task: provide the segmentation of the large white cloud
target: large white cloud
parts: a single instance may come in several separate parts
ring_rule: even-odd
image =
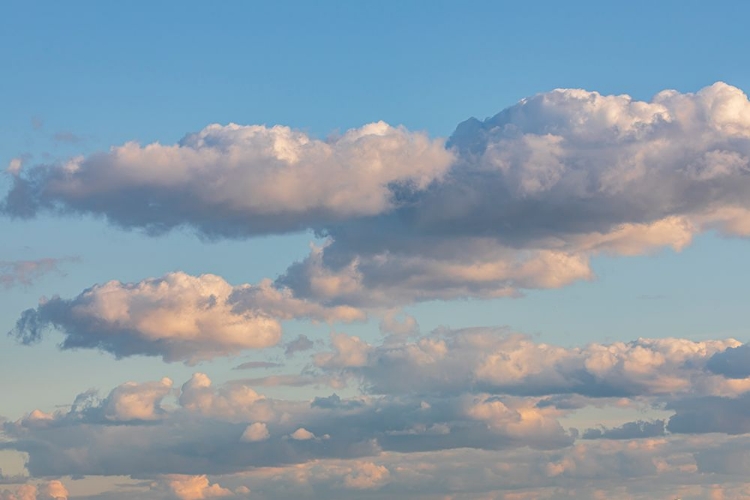
[[[282,331],[280,321],[284,319],[301,318],[329,321],[349,321],[364,318],[363,313],[351,307],[343,306],[328,308],[293,297],[290,291],[276,288],[267,280],[256,286],[250,285],[233,286],[218,276],[208,274],[197,276],[176,272],[134,283],[109,282],[91,287],[69,301],[58,297],[43,301],[37,308],[24,311],[12,333],[25,343],[32,343],[40,339],[45,328],[52,326],[64,334],[61,348],[98,348],[112,353],[119,358],[138,354],[160,356],[166,361],[184,361],[190,363],[223,355],[234,354],[243,349],[254,349],[274,346],[280,341]]]
[[[179,225],[190,225],[211,236],[241,235],[293,231],[340,219],[378,214],[394,207],[393,190],[396,185],[409,190],[421,190],[444,174],[454,158],[441,140],[430,140],[426,135],[378,122],[348,131],[341,136],[323,141],[283,126],[210,125],[198,133],[188,134],[176,145],[151,144],[144,146],[132,142],[86,157],[77,157],[63,164],[33,168],[26,177],[16,177],[16,186],[6,199],[6,210],[15,215],[30,215],[41,207],[104,215],[112,222],[127,227],[142,227],[152,232],[161,232]]]

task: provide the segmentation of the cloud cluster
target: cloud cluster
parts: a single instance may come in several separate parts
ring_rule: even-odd
[[[713,356],[739,345],[732,340],[698,342],[682,339],[640,339],[631,343],[593,344],[580,348],[563,348],[533,341],[527,337],[487,328],[440,332],[398,344],[387,338],[382,345],[371,345],[343,333],[331,337],[332,351],[313,353],[312,359],[320,372],[360,381],[365,393],[344,399],[336,395],[305,401],[268,398],[249,380],[234,380],[216,387],[205,373],[196,373],[177,390],[171,380],[121,384],[102,399],[90,391],[79,395],[68,410],[48,414],[37,410],[2,427],[7,440],[0,449],[15,449],[29,454],[28,469],[35,476],[89,475],[236,474],[258,467],[285,467],[317,460],[377,457],[385,453],[439,453],[466,448],[495,451],[525,448],[565,452],[586,442],[637,442],[676,434],[695,435],[714,433],[733,435],[748,433],[747,409],[750,379],[734,379],[713,373],[706,365]],[[591,406],[623,406],[665,408],[674,413],[666,420],[624,422],[616,427],[599,426],[582,432],[564,427],[562,421]],[[350,486],[390,477],[377,467],[350,476]],[[80,453],[81,443],[87,443],[86,453]]]
[[[160,278],[147,279],[137,283],[124,283],[113,281],[87,289],[73,299],[52,298],[44,301],[36,308],[24,312],[11,333],[23,343],[30,344],[40,340],[46,328],[53,327],[63,333],[62,349],[97,348],[111,353],[119,358],[138,354],[161,357],[166,361],[183,361],[191,363],[223,355],[235,354],[244,349],[257,349],[276,345],[281,340],[281,319],[303,318],[325,321],[350,321],[364,318],[363,312],[347,306],[326,307],[293,297],[291,292],[273,287],[268,281],[255,285],[232,286],[220,277],[212,275],[193,276],[174,271]]]
[[[738,89],[720,82],[693,94],[663,91],[648,102],[566,88],[530,97],[484,121],[469,119],[446,141],[378,122],[323,141],[285,127],[212,125],[174,145],[129,143],[60,164],[26,167],[19,159],[8,168],[14,184],[1,205],[5,215],[28,218],[44,211],[99,215],[119,226],[156,234],[187,226],[205,238],[244,237],[311,229],[328,240],[273,281],[234,286],[218,276],[176,272],[134,283],[110,282],[96,285],[69,299],[54,297],[23,313],[11,334],[26,345],[39,341],[48,329],[60,331],[62,349],[95,348],[123,357],[143,354],[186,364],[278,345],[293,361],[310,360],[299,372],[214,383],[206,373],[196,373],[179,387],[170,379],[123,383],[101,398],[93,389],[79,395],[67,409],[46,413],[37,409],[15,421],[3,421],[0,449],[25,452],[31,477],[128,476],[149,480],[145,496],[185,500],[256,495],[262,498],[400,498],[446,494],[464,498],[643,498],[657,491],[667,497],[746,497],[747,436],[750,432],[750,349],[737,340],[644,339],[570,347],[555,346],[499,328],[440,329],[421,336],[418,321],[400,310],[407,303],[438,299],[515,296],[527,289],[554,288],[594,277],[589,261],[596,255],[637,255],[669,248],[680,251],[699,233],[714,229],[731,236],[750,236],[750,100]],[[303,333],[281,345],[283,320],[346,322],[366,319],[368,313],[381,316],[382,343],[334,332],[327,347]],[[0,284],[29,283],[40,272],[56,269],[53,261],[0,264]],[[31,484],[0,492],[1,500],[68,497],[62,484],[54,480],[39,489]],[[325,386],[326,395],[303,400],[276,399],[261,393],[267,386]],[[630,417],[570,427],[591,409],[629,409]],[[251,360],[237,369],[270,368],[280,364]],[[715,473],[730,479],[714,488]]]
[[[68,491],[64,484],[58,480],[51,480],[38,486],[31,484],[24,484],[17,487],[13,490],[7,489],[0,490],[0,500],[45,500],[49,499],[54,500],[68,500]]]
[[[594,276],[588,262],[593,254],[635,255],[664,248],[682,249],[700,232],[712,229],[739,236],[750,236],[750,103],[742,90],[720,82],[694,93],[661,92],[648,102],[576,89],[560,89],[530,97],[481,122],[473,118],[459,125],[448,141],[428,139],[425,135],[380,123],[367,125],[324,142],[285,127],[213,125],[172,145],[130,143],[64,163],[13,170],[14,186],[4,199],[4,212],[14,216],[32,216],[41,210],[101,214],[116,224],[159,233],[185,224],[206,237],[235,237],[311,229],[330,237],[329,244],[293,266],[279,281],[301,296],[323,303],[393,307],[418,300],[506,296],[528,288],[554,288]]]

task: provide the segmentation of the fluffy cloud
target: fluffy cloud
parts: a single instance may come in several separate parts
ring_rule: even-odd
[[[241,437],[241,441],[251,442],[267,440],[270,436],[267,427],[264,423],[259,422],[255,422],[247,427],[243,433]]]
[[[315,367],[305,367],[301,376],[342,377],[359,380],[363,393],[343,399],[335,394],[306,401],[270,398],[258,392],[258,380],[234,380],[216,386],[205,373],[196,373],[177,390],[170,380],[121,384],[101,400],[91,391],[81,394],[68,409],[50,414],[35,410],[20,420],[3,424],[5,439],[0,449],[14,449],[28,454],[28,470],[35,476],[87,475],[236,474],[257,467],[285,467],[317,460],[377,457],[384,453],[443,453],[454,449],[505,450],[509,453],[521,448],[552,451],[599,442],[641,443],[678,434],[696,436],[707,433],[735,435],[747,432],[748,379],[732,379],[712,372],[706,365],[713,355],[740,344],[732,340],[698,342],[681,339],[660,339],[565,348],[536,342],[524,336],[490,328],[434,332],[431,336],[397,342],[387,337],[380,346],[341,333],[331,336],[332,351],[312,354]],[[579,412],[595,406],[666,409],[674,413],[666,420],[607,423],[582,433],[586,441],[576,441],[579,432],[565,427]],[[339,480],[350,485],[380,482],[377,467],[368,472],[343,474]],[[562,478],[573,462],[559,458],[553,476]],[[643,467],[634,456],[632,467]],[[659,469],[654,463],[647,470]]]
[[[205,475],[195,476],[174,475],[167,478],[167,485],[174,498],[178,500],[199,500],[223,497],[233,495],[232,491],[222,487],[217,484],[210,484],[209,480]]]
[[[442,330],[412,341],[395,344],[371,345],[358,338],[344,334],[334,334],[331,338],[332,351],[317,353],[314,358],[315,364],[327,372],[340,371],[358,378],[370,392],[378,394],[430,393],[441,394],[459,393],[469,387],[477,391],[532,396],[542,396],[573,393],[591,397],[614,397],[648,395],[665,395],[679,393],[736,395],[750,389],[747,379],[734,381],[706,370],[705,365],[714,354],[739,345],[737,340],[695,341],[674,338],[658,339],[641,339],[628,343],[590,344],[582,348],[566,348],[535,342],[529,337],[499,329],[475,328],[454,331]]]
[[[382,213],[394,207],[394,190],[421,190],[444,174],[454,158],[441,140],[430,140],[427,136],[377,122],[323,142],[283,126],[211,125],[199,132],[187,135],[176,145],[128,143],[87,157],[74,158],[64,164],[35,167],[20,177],[18,167],[10,172],[15,175],[15,186],[5,199],[5,211],[15,216],[30,216],[42,209],[99,214],[124,227],[141,227],[155,234],[182,225],[190,225],[209,236],[227,236],[294,231],[338,219]]]
[[[635,255],[667,248],[678,250],[689,244],[695,234],[712,229],[738,236],[750,236],[750,103],[743,91],[720,82],[694,93],[661,92],[648,102],[576,89],[560,89],[530,97],[483,121],[471,119],[459,125],[447,143],[381,123],[368,125],[323,142],[284,127],[213,125],[172,145],[130,143],[57,165],[38,166],[11,172],[15,183],[4,202],[5,213],[28,217],[43,209],[102,214],[115,223],[157,233],[186,224],[208,237],[241,236],[310,229],[329,236],[329,244],[294,266],[279,280],[301,298],[314,298],[316,303],[393,307],[421,300],[515,295],[522,289],[559,287],[594,276],[588,261],[593,254]]]
[[[119,358],[138,354],[162,357],[166,361],[183,361],[191,363],[223,355],[234,354],[244,349],[257,349],[276,345],[281,338],[281,319],[308,318],[330,321],[342,320],[347,321],[364,318],[362,313],[346,305],[328,308],[293,297],[290,291],[274,288],[269,281],[256,285],[233,286],[215,275],[192,276],[178,272],[136,283],[109,282],[89,288],[73,299],[67,300],[57,297],[42,302],[37,308],[24,311],[12,334],[24,343],[30,344],[40,339],[45,329],[51,326],[64,333],[61,349],[96,348],[112,353]]]
[[[636,255],[668,248],[680,250],[690,243],[694,235],[713,228],[732,235],[750,236],[750,166],[750,103],[739,89],[719,83],[691,95],[662,91],[650,102],[637,102],[626,96],[607,96],[580,90],[558,90],[529,98],[482,122],[472,119],[460,125],[449,142],[458,159],[444,179],[410,198],[408,204],[375,218],[345,221],[326,227],[331,243],[288,271],[280,280],[302,295],[338,303],[350,301],[392,306],[412,301],[470,296],[491,297],[515,294],[520,289],[558,287],[593,276],[588,260],[593,254]]]
[[[45,500],[49,499],[54,500],[67,500],[69,495],[68,490],[60,480],[52,480],[37,486],[30,484],[24,484],[19,486],[12,491],[7,489],[0,490],[0,500]]]
[[[161,417],[163,411],[160,406],[161,401],[171,392],[173,382],[168,378],[164,378],[158,382],[148,382],[140,384],[129,382],[119,386],[110,393],[103,406],[105,418],[114,421],[121,421],[140,420],[144,421],[155,420]]]

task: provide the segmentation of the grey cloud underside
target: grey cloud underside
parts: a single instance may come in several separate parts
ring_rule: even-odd
[[[646,421],[642,421],[629,422],[615,428],[591,428],[586,430],[582,435],[583,439],[618,439],[623,440],[630,439],[660,437],[665,434],[665,420]]]
[[[91,390],[78,395],[68,409],[49,414],[35,411],[18,420],[3,422],[1,449],[28,453],[28,471],[35,477],[114,475],[147,479],[138,498],[171,498],[168,485],[175,481],[189,481],[191,475],[211,474],[210,482],[239,493],[243,485],[262,498],[407,498],[418,493],[424,495],[453,494],[461,498],[499,498],[514,492],[533,498],[601,498],[647,497],[679,490],[684,497],[706,498],[713,491],[716,473],[724,474],[723,493],[731,498],[741,498],[747,460],[747,411],[750,379],[728,378],[706,367],[711,358],[741,345],[733,340],[695,342],[684,339],[641,339],[629,343],[593,344],[575,349],[552,346],[498,329],[472,329],[456,331],[438,331],[419,338],[385,338],[383,345],[370,345],[352,336],[333,334],[330,351],[314,352],[299,377],[319,376],[359,382],[365,390],[359,397],[341,397],[332,391],[308,401],[268,398],[257,392],[263,384],[256,380],[236,380],[214,386],[205,374],[197,373],[178,390],[170,380],[121,384],[104,397]],[[561,424],[580,410],[624,407],[642,412],[648,408],[673,412],[670,417],[594,427],[580,433]],[[581,368],[589,372],[589,379],[580,378]]]
[[[604,232],[621,223],[648,223],[668,216],[695,213],[717,205],[749,206],[750,103],[740,90],[719,82],[693,95],[662,91],[650,102],[633,101],[627,96],[606,96],[580,90],[558,90],[528,98],[484,121],[472,119],[460,124],[446,145],[455,155],[437,153],[427,139],[402,129],[382,130],[375,123],[326,144],[280,127],[211,126],[173,146],[129,144],[64,165],[37,166],[17,178],[5,201],[5,212],[18,216],[31,215],[42,209],[102,214],[124,227],[142,227],[157,233],[185,223],[208,236],[235,236],[293,231],[309,228],[327,231],[355,251],[355,240],[371,231],[432,237],[449,236],[493,236],[512,246],[526,246],[530,240],[596,231]],[[296,205],[280,195],[268,194],[271,209],[254,203],[236,204],[234,196],[186,197],[191,191],[200,194],[237,177],[254,194],[258,182],[285,181],[278,173],[308,173],[297,165],[309,162],[322,178],[332,166],[348,174],[357,167],[355,157],[374,150],[381,160],[402,163],[377,167],[393,173],[370,180],[313,178],[313,182],[333,184],[325,193],[333,197],[341,195],[336,189],[382,190],[383,198],[369,208],[364,200],[332,204],[317,195]],[[382,244],[373,251],[399,248],[398,242],[374,237],[367,244]],[[138,162],[158,161],[151,172]],[[311,182],[303,196],[321,188]],[[452,159],[450,169],[440,163]],[[157,148],[161,157],[148,155]]]
[[[333,351],[315,353],[312,358],[321,375],[357,379],[367,391],[362,396],[346,398],[334,394],[305,401],[266,398],[254,390],[267,384],[257,380],[236,380],[214,387],[206,375],[196,374],[176,392],[170,380],[123,384],[101,399],[92,390],[79,395],[68,410],[52,414],[33,412],[20,420],[2,424],[6,441],[0,447],[29,453],[28,470],[35,476],[85,475],[230,474],[262,467],[282,467],[326,459],[371,459],[394,453],[446,452],[459,449],[512,450],[527,447],[539,450],[558,450],[561,470],[571,465],[564,459],[571,447],[594,440],[632,442],[666,439],[677,434],[696,436],[709,433],[728,436],[749,433],[747,414],[750,380],[728,379],[705,368],[708,358],[739,343],[732,341],[695,342],[681,339],[646,340],[566,349],[532,342],[529,338],[486,329],[439,333],[396,345],[369,346],[343,334],[332,336]],[[590,406],[622,405],[623,401],[675,412],[667,419],[625,422],[621,426],[592,428],[582,433],[564,427],[559,419]],[[592,389],[583,387],[576,365],[586,366],[591,378],[607,382]],[[87,442],[88,453],[73,461],[65,458]],[[253,439],[242,438],[254,424]]]

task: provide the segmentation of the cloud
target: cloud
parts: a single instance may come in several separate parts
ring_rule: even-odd
[[[69,131],[62,131],[54,134],[52,139],[56,142],[60,142],[72,144],[77,144],[84,141],[84,138]]]
[[[251,361],[240,364],[232,369],[235,370],[246,370],[262,368],[265,369],[274,368],[283,366],[282,364],[274,362],[260,361]]]
[[[300,334],[296,339],[285,344],[285,355],[290,356],[297,352],[306,351],[311,349],[314,347],[314,343],[306,335]]]
[[[380,122],[349,131],[325,142],[286,127],[211,125],[173,145],[129,143],[60,164],[36,166],[17,172],[4,202],[5,214],[28,218],[42,211],[101,214],[116,225],[159,233],[187,225],[205,237],[239,237],[310,229],[330,238],[326,246],[314,250],[306,260],[295,264],[278,280],[297,296],[324,305],[347,305],[390,308],[424,300],[518,295],[524,289],[555,288],[595,277],[589,263],[593,255],[637,255],[669,248],[680,251],[699,233],[713,229],[734,236],[750,236],[750,103],[742,90],[720,82],[694,93],[660,92],[649,101],[637,101],[626,95],[610,96],[578,89],[559,89],[529,97],[483,121],[472,118],[460,124],[447,142]]]
[[[38,486],[31,484],[23,484],[19,486],[13,491],[6,489],[0,491],[0,500],[40,500],[44,499],[61,500],[68,500],[69,493],[67,489],[61,481],[57,480],[51,480]]]
[[[346,491],[357,490],[377,498],[407,498],[414,493],[501,496],[511,492],[523,492],[531,498],[594,498],[597,489],[616,495],[624,478],[657,478],[666,485],[683,484],[696,470],[699,456],[705,470],[721,466],[710,450],[745,438],[749,379],[729,379],[706,368],[713,355],[739,343],[733,340],[640,339],[629,343],[592,344],[582,347],[556,347],[505,330],[476,328],[456,331],[440,330],[424,337],[372,344],[342,333],[331,336],[332,351],[312,353],[314,367],[306,366],[299,376],[343,377],[360,381],[361,394],[344,398],[335,394],[310,400],[276,399],[259,393],[255,380],[235,380],[215,385],[206,373],[196,373],[178,389],[168,379],[119,385],[100,400],[93,391],[83,392],[67,409],[49,413],[36,410],[15,421],[3,423],[3,448],[28,454],[27,469],[33,477],[104,475],[152,477],[179,474],[179,488],[208,496],[211,491],[242,496],[238,488],[252,486],[253,494],[275,498],[312,498],[331,491],[331,498],[347,498]],[[636,409],[650,408],[675,412],[665,419],[614,422],[610,419],[581,433],[562,425],[593,406],[603,410],[624,405]],[[279,477],[290,478],[289,488],[271,493]],[[495,464],[479,477],[469,470],[481,463]],[[168,495],[178,495],[162,482],[157,481]],[[276,474],[273,482],[260,471]],[[217,479],[195,479],[208,474]],[[589,484],[594,490],[579,489]]]
[[[388,482],[390,475],[390,471],[384,466],[375,464],[371,462],[357,463],[351,472],[344,477],[344,485],[349,488],[359,490],[367,490],[381,487]]]
[[[233,492],[215,483],[210,485],[209,479],[204,475],[196,476],[174,475],[166,477],[167,487],[175,499],[180,500],[199,500],[211,498],[219,498],[233,495]]]
[[[314,354],[314,363],[326,373],[342,372],[360,380],[366,390],[375,394],[404,394],[409,393],[456,394],[471,388],[475,391],[530,396],[577,394],[590,397],[620,397],[687,393],[735,395],[750,389],[747,380],[732,382],[705,369],[706,362],[715,353],[741,344],[734,339],[697,342],[685,339],[640,339],[628,343],[590,344],[584,347],[565,348],[533,341],[530,337],[493,328],[473,328],[460,330],[440,330],[414,340],[397,344],[370,345],[360,338],[343,334],[332,334],[331,339],[332,351]]]
[[[666,408],[675,410],[675,414],[670,418],[666,428],[671,432],[687,434],[696,433],[714,433],[741,434],[750,433],[750,391],[736,397],[708,396],[681,399],[671,402]]]
[[[744,344],[742,346],[730,347],[723,351],[715,354],[708,360],[707,367],[711,372],[723,375],[726,377],[736,379],[743,379],[750,376],[750,345]]]
[[[67,500],[69,494],[65,486],[58,480],[48,481],[41,489],[42,498],[49,498],[57,500]]]
[[[246,442],[252,442],[263,441],[271,437],[265,423],[259,422],[255,422],[247,427],[243,433],[240,439]]]
[[[160,406],[161,401],[172,391],[172,379],[164,378],[158,382],[149,382],[140,384],[131,382],[122,385],[113,390],[107,398],[103,406],[105,418],[114,421],[121,421],[140,420],[144,421],[157,420],[164,414]]]
[[[302,296],[338,303],[372,303],[388,307],[423,300],[514,295],[523,289],[554,288],[594,277],[589,262],[593,255],[637,255],[669,248],[678,251],[690,244],[694,235],[712,229],[736,236],[750,236],[750,165],[750,103],[740,90],[720,82],[691,95],[665,90],[649,102],[634,101],[629,96],[607,96],[581,90],[557,90],[531,97],[482,122],[472,119],[460,125],[448,143],[458,157],[448,174],[395,210],[375,217],[343,221],[326,227],[330,243],[290,269],[280,280]]]
[[[615,428],[595,428],[587,429],[583,434],[583,439],[626,439],[649,438],[663,436],[665,431],[665,420],[646,421],[640,420],[635,422],[629,422]]]
[[[313,433],[304,428],[300,427],[289,436],[293,439],[300,441],[304,441],[314,439],[317,437]]]
[[[0,261],[0,284],[7,289],[16,286],[32,286],[37,280],[46,275],[52,273],[64,274],[59,265],[77,261],[77,258],[67,257],[69,258],[47,258],[35,260]]]
[[[128,143],[87,157],[74,158],[65,164],[38,166],[26,177],[19,177],[5,204],[6,213],[16,216],[28,216],[42,209],[104,215],[112,222],[124,227],[141,227],[152,233],[160,233],[181,225],[189,225],[209,236],[231,236],[296,231],[322,222],[381,213],[394,207],[393,189],[420,190],[445,173],[453,158],[441,140],[431,140],[425,135],[379,122],[350,130],[338,138],[322,141],[282,126],[242,125],[211,125],[197,133],[190,134],[174,145]]]
[[[275,346],[281,338],[281,319],[308,318],[330,321],[362,319],[362,313],[350,307],[343,306],[328,308],[293,297],[290,292],[273,288],[269,282],[253,285],[232,286],[216,275],[191,276],[178,271],[159,278],[150,278],[137,283],[124,283],[113,281],[87,289],[76,297],[68,300],[57,297],[44,301],[36,308],[24,311],[11,334],[27,345],[39,340],[47,328],[52,327],[64,334],[61,349],[95,348],[110,352],[118,358],[135,355],[161,356],[167,362],[181,361],[192,363],[224,355],[235,354],[245,349],[256,349]]]

